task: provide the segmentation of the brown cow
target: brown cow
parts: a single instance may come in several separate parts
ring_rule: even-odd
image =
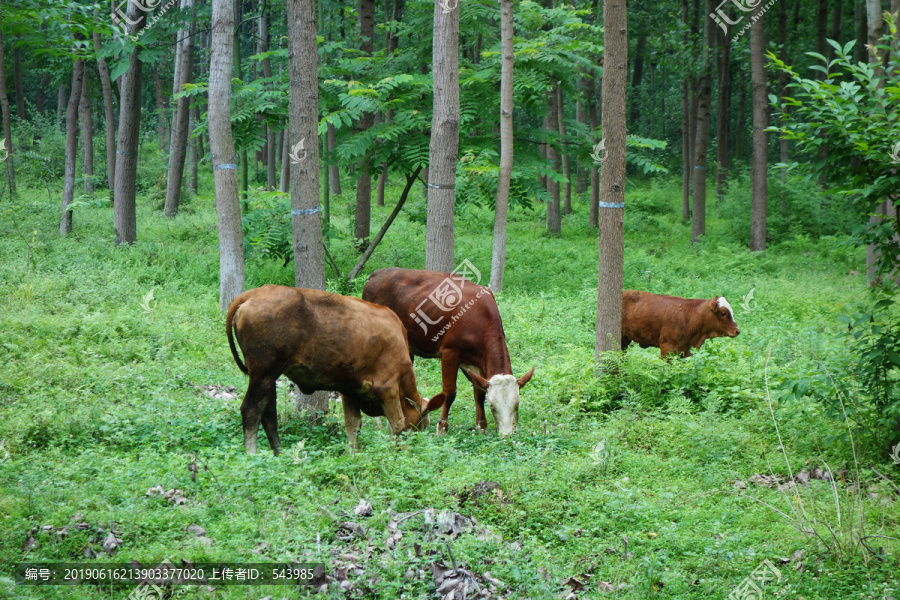
[[[260,419],[273,451],[278,455],[280,444],[277,430],[276,381],[282,373],[293,381],[302,392],[308,394],[320,390],[341,392],[345,425],[352,450],[358,449],[357,435],[361,420],[360,411],[372,417],[386,416],[395,435],[409,428],[428,425],[427,404],[418,394],[404,327],[394,313],[385,308],[357,299],[317,290],[269,285],[241,293],[230,305],[226,320],[228,341],[237,366],[249,376],[248,390],[241,406],[245,448],[252,454],[256,453]],[[242,362],[235,347],[235,336],[247,362]]]
[[[741,333],[734,320],[732,308],[724,297],[716,297],[710,300],[702,299],[687,299],[675,296],[659,295],[633,290],[624,290],[622,298],[622,326],[621,341],[623,351],[633,340],[643,348],[659,347],[663,358],[672,353],[691,357],[691,348],[699,349],[705,340],[721,336],[735,337]]]
[[[437,429],[438,433],[444,433],[448,427],[449,410],[456,396],[457,371],[460,367],[472,384],[476,403],[476,425],[483,430],[488,428],[483,406],[487,399],[501,435],[508,435],[514,431],[518,420],[519,391],[532,377],[534,369],[518,379],[514,378],[498,307],[490,290],[465,279],[460,275],[421,270],[390,268],[373,271],[364,288],[363,299],[389,307],[398,315],[406,327],[411,352],[417,356],[441,359],[442,391],[428,402],[428,410],[444,405]]]

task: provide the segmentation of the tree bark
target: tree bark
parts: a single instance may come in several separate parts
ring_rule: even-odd
[[[728,177],[729,161],[728,149],[729,145],[729,118],[730,80],[731,76],[730,65],[730,39],[727,34],[719,34],[716,27],[716,35],[720,35],[721,52],[719,68],[717,112],[717,157],[716,190],[717,196],[722,196],[725,192]]]
[[[319,204],[318,83],[318,59],[316,43],[317,28],[314,0],[287,0],[289,48],[289,104],[289,135],[285,138],[308,141],[306,158],[291,168],[291,200],[295,282],[299,288],[325,289],[324,250],[322,231],[321,208]],[[297,400],[297,409],[312,412],[325,412],[328,408],[328,395],[324,391],[309,395],[300,395]]]
[[[513,0],[500,0],[501,60],[500,104],[500,160],[494,222],[490,287],[496,293],[502,292],[505,267],[506,236],[509,194],[513,164],[513,87],[514,51]]]
[[[359,252],[363,252],[369,240],[371,224],[371,192],[372,184],[369,169],[368,159],[364,158],[359,164],[359,173],[356,189],[356,202],[354,236],[356,246]],[[360,35],[361,39],[360,48],[361,53],[366,56],[372,56],[374,49],[374,20],[375,0],[360,0],[359,18],[360,22]],[[374,125],[374,113],[366,113],[359,121],[359,131],[366,131]]]
[[[24,121],[26,117],[25,110],[25,104],[24,89],[22,80],[21,63],[21,49],[17,44],[13,50],[14,87],[15,87],[17,110],[17,115],[20,121]],[[21,40],[21,33],[16,37]]]
[[[338,164],[332,164],[328,166],[329,170],[329,180],[331,189],[331,193],[333,196],[342,194],[341,193],[340,170]],[[326,136],[327,150],[332,157],[331,159],[333,162],[333,153],[336,145],[335,134],[335,127],[330,123],[328,122]]]
[[[114,187],[114,226],[116,234],[116,244],[135,244],[137,235],[136,218],[136,175],[139,143],[142,78],[142,63],[139,56],[140,46],[138,46],[129,58],[128,69],[120,79],[120,103],[116,158],[116,177]],[[138,21],[136,26],[128,26],[128,33],[136,36],[145,25],[147,20],[136,2],[128,2],[128,17],[132,21]]]
[[[277,179],[276,146],[275,132],[270,125],[266,125],[266,152],[267,186],[269,191],[274,191],[278,184]],[[265,0],[260,0],[260,15],[258,23],[259,35],[258,53],[262,54],[269,51],[269,42],[268,19],[266,11],[267,3]],[[262,66],[263,76],[269,80],[272,76],[271,60],[267,58],[262,61]]]
[[[426,269],[449,273],[454,267],[455,179],[459,139],[460,111],[458,63],[459,25],[459,7],[445,13],[440,3],[435,3],[433,25],[433,118],[430,143],[430,164],[429,168],[426,236]]]
[[[778,43],[780,47],[780,59],[789,65],[791,63],[787,48],[787,8],[785,4],[780,3],[778,17]],[[782,103],[787,94],[788,74],[782,70],[779,74],[778,91],[779,97]],[[787,137],[780,136],[779,140],[780,162],[786,164],[789,159],[789,149]],[[784,113],[783,124],[787,119],[787,114],[791,108],[782,104]],[[787,172],[786,169],[782,169],[780,174],[781,182],[785,180]],[[782,208],[785,203],[782,200]]]
[[[93,148],[93,128],[90,101],[89,86],[89,79],[86,68],[82,81],[82,91],[79,106],[79,119],[81,126],[84,148],[84,160],[83,164],[84,186],[84,193],[93,196],[95,189],[93,178],[94,173]]]
[[[13,154],[12,141],[10,108],[6,86],[6,77],[2,30],[0,30],[0,112],[2,112],[3,140],[5,140],[3,147],[0,151],[0,154],[6,153],[7,157],[5,161],[6,165],[8,185],[11,194],[16,191],[14,162],[15,158]]]
[[[108,188],[111,199],[113,194],[115,184],[116,146],[115,116],[113,106],[112,88],[108,69],[105,58],[98,56],[98,67],[104,102],[104,127],[106,135],[106,145]],[[100,33],[96,31],[93,34],[93,42],[95,51],[99,53],[101,46],[101,40]]]
[[[181,97],[175,100],[168,165],[165,210],[166,217],[174,217],[179,209],[188,141],[190,117],[190,97]],[[177,69],[173,76],[174,81],[173,90],[182,91],[183,86],[191,82],[194,65],[193,59],[195,27],[192,20],[189,28],[179,29],[176,65]],[[193,0],[181,0],[181,9],[193,9]]]
[[[642,82],[644,67],[644,55],[646,51],[647,39],[647,34],[641,31],[638,36],[634,59],[631,90],[631,123],[638,123],[640,120],[640,89]]]
[[[209,85],[209,126],[211,161],[213,168],[219,237],[220,277],[220,309],[226,310],[234,298],[245,290],[242,229],[237,178],[236,157],[231,128],[231,89],[235,19],[233,0],[212,0],[212,31]]]
[[[286,134],[283,137],[282,149],[283,159],[281,165],[281,169],[279,189],[281,192],[286,193],[290,190],[290,174],[289,143],[290,136]]]
[[[830,29],[828,38],[840,42],[841,40],[841,22],[842,16],[843,0],[832,0]],[[834,48],[829,43],[827,58],[828,56],[829,63],[835,56]]]
[[[571,178],[569,158],[567,153],[566,130],[565,120],[564,99],[561,84],[557,89],[558,127],[559,133],[561,140],[561,159],[562,172],[567,181],[563,186],[563,214],[568,215],[572,213],[571,200]]]
[[[188,145],[189,153],[188,160],[191,170],[190,188],[195,195],[198,193],[199,165],[201,154],[199,147],[200,142],[198,136],[188,140]],[[196,127],[199,121],[198,107],[194,106],[190,110],[190,119],[189,130],[193,131]]]
[[[856,0],[857,38],[857,43],[855,49],[854,56],[855,62],[866,62],[868,54],[866,45],[868,28],[867,25],[867,0]]]
[[[57,122],[57,127],[62,127],[64,123],[65,108],[67,104],[67,86],[63,82],[58,88]]]
[[[826,42],[826,33],[828,17],[828,0],[816,0],[816,42],[815,51],[823,56],[827,56],[828,52],[828,46]],[[816,70],[816,78],[820,79],[824,79],[824,73]]]
[[[690,119],[691,111],[690,74],[686,74],[681,84],[682,108],[682,164],[683,168],[682,181],[682,219],[687,221],[690,217],[691,155],[691,139],[693,134]],[[682,0],[682,20],[685,26],[682,42],[686,48],[691,37],[688,29],[689,15],[689,7],[688,0]]]
[[[753,142],[752,165],[752,205],[750,247],[750,251],[763,251],[766,247],[767,178],[767,163],[768,135],[766,131],[768,124],[768,104],[766,92],[764,14],[760,13],[758,20],[753,26],[750,33],[752,98],[753,102]]]
[[[553,235],[560,235],[561,229],[560,184],[548,174],[547,181],[547,188],[550,199],[546,206],[546,229]],[[548,134],[558,140],[559,115],[558,96],[556,89],[552,89],[547,96],[549,108],[548,113]],[[551,172],[559,174],[559,159],[560,155],[557,150],[554,142],[547,141],[547,159]]]
[[[75,176],[77,157],[78,135],[78,113],[83,86],[84,70],[84,61],[80,59],[74,61],[72,81],[72,90],[66,112],[66,146],[60,234],[66,236],[72,229],[72,212],[67,208],[74,198]]]
[[[158,124],[157,128],[160,151],[165,150],[167,141],[169,140],[169,134],[167,126],[168,118],[169,100],[163,95],[161,80],[157,66],[159,62],[154,62],[152,66],[152,75],[156,100]]]
[[[575,194],[582,194],[588,190],[589,174],[590,167],[586,168],[582,160],[577,161],[575,180],[576,178]],[[586,107],[586,103],[580,100],[576,100],[576,121],[582,125],[587,130],[590,126],[589,111]],[[590,81],[585,77],[580,77],[579,82],[581,90],[586,89],[585,80]]]
[[[590,196],[589,219],[589,226],[595,229],[599,228],[599,211],[600,189],[600,172],[599,165],[593,163],[590,172]],[[598,105],[593,93],[591,95],[591,102],[589,108],[592,131],[596,131],[600,125]],[[599,141],[595,135],[593,138],[593,145],[596,146]]]
[[[243,80],[241,52],[241,46],[240,27],[242,23],[242,15],[243,3],[239,0],[234,0],[233,5],[234,22],[233,41],[232,46],[233,76],[238,79]],[[238,151],[239,181],[239,192],[247,192],[248,188],[248,153],[246,148],[242,148]]]
[[[626,0],[606,0],[604,4],[605,64],[602,92],[602,134],[607,152],[600,174],[599,255],[599,271],[596,318],[595,363],[599,372],[600,360],[604,352],[621,350],[621,332],[624,255],[623,227],[626,166],[626,98],[628,54]]]
[[[714,44],[714,32],[710,29],[715,26],[711,19],[704,19],[704,32],[702,66],[702,72],[698,80],[697,112],[695,149],[693,157],[693,202],[691,236],[691,242],[696,243],[705,233],[706,207],[707,156],[711,115],[711,87]],[[706,14],[714,13],[715,7],[712,0],[706,0]]]
[[[44,115],[46,112],[46,92],[51,81],[51,76],[49,72],[44,72],[41,81],[37,94],[36,101],[36,107],[40,115]]]

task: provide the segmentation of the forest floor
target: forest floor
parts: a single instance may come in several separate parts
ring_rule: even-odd
[[[680,213],[678,184],[630,190],[626,215],[625,287],[692,297],[727,296],[742,332],[738,338],[709,340],[692,358],[664,363],[655,349],[630,348],[609,375],[593,378],[598,246],[580,197],[557,239],[546,236],[541,209],[511,211],[505,286],[498,299],[516,376],[536,365],[535,377],[523,390],[518,433],[507,439],[475,432],[471,389],[463,377],[445,437],[431,430],[392,438],[380,419],[363,418],[359,454],[349,454],[339,404],[313,425],[295,413],[287,386],[279,390],[280,432],[286,451],[276,459],[260,431],[260,454],[250,457],[243,451],[239,407],[247,381],[230,356],[219,306],[216,219],[211,193],[192,199],[176,219],[165,219],[157,202],[139,199],[137,245],[115,248],[110,206],[82,206],[75,210],[73,235],[58,237],[58,208],[40,188],[0,202],[0,564],[0,598],[127,598],[134,587],[13,585],[14,562],[143,562],[323,562],[330,589],[319,597],[378,598],[461,598],[466,584],[510,598],[722,598],[760,586],[765,597],[831,599],[900,597],[900,517],[898,497],[869,466],[898,482],[900,470],[876,438],[835,418],[818,396],[784,397],[787,382],[805,382],[848,353],[839,306],[864,297],[863,254],[838,239],[789,238],[753,255],[727,235],[727,215],[712,207],[705,241],[692,247]],[[424,266],[424,202],[418,187],[365,269]],[[493,215],[486,207],[462,206],[457,217],[456,260],[470,259],[488,283]],[[307,586],[179,586],[177,598],[298,598],[313,592]],[[334,198],[331,250],[344,273],[356,262],[347,235],[352,198]],[[247,287],[292,282],[292,267],[250,251],[247,262]],[[416,360],[416,374],[423,397],[439,392],[439,362]],[[374,208],[373,231],[384,221],[399,190],[391,185],[387,208]],[[364,278],[348,288],[358,296]],[[818,479],[830,469],[837,482]]]

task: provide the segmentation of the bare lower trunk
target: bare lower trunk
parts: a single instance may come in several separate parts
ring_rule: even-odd
[[[93,162],[93,130],[89,91],[89,80],[86,71],[82,81],[82,91],[79,106],[79,119],[81,124],[81,128],[84,147],[84,164],[83,168],[84,182],[84,190],[85,194],[94,195],[94,184],[93,177],[94,173]]]
[[[547,203],[546,212],[546,228],[553,235],[559,235],[561,231],[560,185],[552,176],[548,175],[547,180],[547,188],[550,199]],[[558,134],[559,116],[558,95],[555,89],[549,92],[548,96],[549,106],[548,119],[549,131],[551,135]],[[551,172],[555,174],[559,173],[559,156],[554,143],[547,142],[547,157]]]
[[[16,95],[17,115],[20,121],[24,121],[26,117],[25,110],[25,106],[24,89],[22,77],[21,62],[21,48],[16,46],[13,51],[14,86]],[[21,40],[21,33],[16,36]]]
[[[575,190],[576,194],[581,194],[587,191],[588,189],[590,162],[586,162],[579,160],[577,164],[575,177],[576,181]],[[589,120],[589,115],[584,102],[576,101],[576,121],[581,124],[586,128],[590,127]],[[586,78],[580,79],[582,90],[586,87],[584,83]]]
[[[338,165],[334,164],[329,165],[329,178],[332,195],[341,195],[341,190],[340,173]],[[335,136],[335,130],[333,125],[329,123],[327,127],[326,137],[327,141],[327,148],[329,153],[333,153],[336,145]]]
[[[155,61],[152,66],[152,73],[157,109],[157,114],[158,124],[157,129],[160,150],[165,150],[166,144],[169,140],[169,134],[167,125],[168,119],[168,109],[169,107],[168,100],[163,94],[162,89],[162,85],[158,70],[157,64]]]
[[[65,109],[67,102],[67,87],[65,83],[59,85],[58,92],[57,119],[57,126],[61,128],[64,124],[63,117],[64,119]]]
[[[768,136],[766,130],[768,123],[768,105],[766,92],[765,65],[765,42],[763,21],[764,15],[760,14],[750,33],[752,94],[753,104],[753,142],[752,165],[752,205],[750,247],[750,251],[761,251],[766,249],[767,176],[767,162]]]
[[[283,135],[282,151],[283,157],[281,167],[281,172],[279,188],[280,192],[287,193],[290,189],[290,170],[289,147],[288,143],[290,135]]]
[[[460,117],[458,52],[460,10],[445,12],[437,2],[434,9],[433,30],[433,117],[430,144],[426,237],[426,269],[442,272],[451,272],[454,267],[454,244],[455,182],[459,136]]]
[[[236,157],[231,128],[231,86],[235,15],[232,0],[212,0],[212,33],[209,84],[209,127],[211,158],[214,176],[219,242],[220,274],[220,309],[226,310],[234,298],[245,290],[241,215],[238,192]]]
[[[65,235],[72,230],[72,212],[67,208],[74,198],[78,137],[77,122],[80,100],[83,89],[84,67],[84,61],[80,59],[75,61],[73,69],[72,86],[72,91],[66,111],[66,148],[60,234]]]
[[[603,107],[602,136],[606,143],[607,156],[601,169],[599,231],[599,273],[596,317],[595,358],[598,367],[602,353],[620,350],[624,256],[623,222],[626,167],[626,107],[625,96],[628,60],[626,0],[606,0],[604,4],[605,46],[605,67],[602,92]]]
[[[565,116],[564,103],[564,99],[561,86],[557,86],[558,129],[561,140],[561,159],[562,173],[567,182],[563,184],[563,214],[568,215],[572,213],[571,200],[571,177],[569,159],[567,152]]]
[[[368,243],[370,233],[371,213],[371,177],[365,164],[357,180],[356,193],[355,226],[354,229],[354,242],[359,252],[363,251]]]
[[[690,140],[691,136],[690,129],[690,97],[688,80],[684,80],[681,85],[682,97],[682,164],[683,168],[682,181],[682,219],[686,221],[690,218],[690,201],[691,163],[692,161],[690,152],[691,148]]]
[[[179,210],[188,140],[190,116],[190,97],[180,97],[175,100],[168,167],[165,206],[165,216],[174,217]],[[180,91],[191,81],[193,72],[193,53],[194,25],[189,28],[180,30],[178,36],[178,56],[176,62],[178,68],[174,75],[173,89]],[[193,0],[181,0],[181,9],[193,9]]]
[[[16,190],[14,165],[15,159],[13,155],[12,146],[11,119],[9,102],[6,87],[6,75],[5,70],[2,29],[0,29],[0,113],[2,113],[3,139],[5,141],[3,146],[0,150],[0,154],[6,153],[7,157],[5,161],[6,165],[8,185],[11,193]]]
[[[717,131],[716,135],[717,149],[716,195],[721,196],[725,193],[729,164],[728,148],[729,144],[729,105],[730,83],[730,38],[726,35],[721,35],[721,52],[719,64],[719,79],[717,109]],[[716,32],[718,36],[718,27]]]
[[[500,100],[500,159],[494,223],[490,287],[496,294],[502,291],[505,268],[505,260],[507,217],[511,176],[513,164],[513,80],[514,58],[513,29],[513,0],[500,0],[501,22],[501,77]]]
[[[589,225],[597,230],[599,224],[599,213],[600,185],[600,174],[599,165],[593,163],[590,172],[590,196],[589,219]],[[596,131],[600,125],[599,118],[599,112],[597,103],[591,93],[590,115],[592,131]],[[599,141],[595,136],[592,142],[596,145]]]
[[[697,242],[705,234],[706,206],[707,156],[711,115],[711,99],[712,91],[711,87],[714,37],[711,28],[715,26],[711,19],[704,19],[704,43],[703,70],[698,80],[697,112],[695,150],[693,163],[693,207],[692,214],[691,243]],[[706,14],[712,13],[714,9],[713,0],[706,0]]]
[[[188,140],[188,162],[191,170],[190,187],[195,196],[198,192],[198,166],[200,158],[199,143],[199,138],[193,138]],[[195,129],[199,120],[198,111],[197,107],[190,108],[190,118],[189,131]]]
[[[39,114],[44,115],[46,112],[46,92],[51,81],[51,76],[49,72],[44,72],[41,81],[36,98],[36,107]]]
[[[115,118],[111,83],[108,68],[104,58],[98,56],[98,67],[104,102],[104,115],[105,121],[104,126],[106,137],[107,173],[109,194],[112,196],[115,184],[115,177],[116,155],[115,149],[116,143]],[[100,33],[95,31],[93,35],[94,50],[99,53],[101,48],[101,40]]]
[[[266,154],[267,186],[269,191],[274,191],[277,186],[276,144],[275,133],[271,126],[267,124],[266,128]],[[260,16],[258,22],[258,35],[259,39],[258,50],[259,53],[264,53],[269,51],[269,43],[268,16],[266,12],[266,4],[265,0],[261,0],[260,5]],[[271,61],[268,58],[262,61],[262,66],[263,76],[268,79],[272,77]]]

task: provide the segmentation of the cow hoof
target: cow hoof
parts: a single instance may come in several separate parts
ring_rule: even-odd
[[[487,433],[488,428],[487,425],[487,421],[485,420],[486,421],[481,421],[476,424],[476,426],[477,430],[481,433]]]
[[[439,420],[437,424],[436,431],[437,435],[443,435],[447,433],[449,426],[449,422],[446,420]]]

